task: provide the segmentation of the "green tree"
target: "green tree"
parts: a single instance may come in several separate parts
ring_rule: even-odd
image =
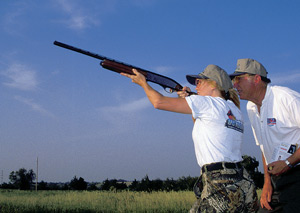
[[[48,190],[49,189],[46,182],[42,181],[38,184],[38,189],[41,190]]]
[[[137,191],[138,189],[139,182],[135,179],[134,180],[129,186],[129,190],[133,191]]]
[[[16,188],[22,190],[27,190],[31,189],[31,186],[36,177],[36,176],[32,169],[28,171],[24,168],[22,168],[17,171],[13,171],[11,172],[9,177],[10,181],[14,186]]]
[[[96,183],[92,183],[88,184],[87,190],[91,191],[98,190]]]
[[[175,191],[179,191],[175,188],[177,188],[176,179],[175,181],[172,177],[171,179],[167,178],[164,182],[163,187],[164,190],[169,192],[170,191],[174,190]]]
[[[161,191],[163,188],[163,181],[159,179],[154,179],[156,180],[152,180],[151,183],[151,187],[153,191]]]
[[[102,184],[100,188],[101,190],[105,190],[108,191],[112,185],[111,186],[111,181],[107,179],[102,183]]]
[[[195,183],[197,181],[198,177],[193,177],[189,176],[187,177],[182,177],[177,180],[177,185],[179,186],[177,186],[179,190],[187,190],[192,191]]]
[[[86,190],[87,188],[87,181],[86,183],[82,177],[79,178],[79,179],[75,176],[71,181],[69,185],[72,190]]]
[[[152,187],[151,182],[147,174],[140,182],[139,184],[138,191],[152,192],[150,191],[152,191]]]
[[[110,180],[106,179],[102,184],[100,188],[101,190],[105,190],[108,191],[108,190],[112,191],[123,190],[128,188],[126,184],[125,185],[124,181],[120,180],[119,181],[116,179],[112,179]]]

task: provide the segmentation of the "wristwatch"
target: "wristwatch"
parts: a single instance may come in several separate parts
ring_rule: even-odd
[[[288,167],[293,168],[293,166],[286,158],[285,163],[286,163]]]

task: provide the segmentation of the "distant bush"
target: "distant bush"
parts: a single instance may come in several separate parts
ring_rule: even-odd
[[[139,181],[137,180],[131,181],[112,179],[111,180],[107,179],[101,183],[87,183],[82,177],[78,178],[75,176],[70,182],[64,183],[47,183],[43,181],[38,183],[38,190],[87,190],[118,191],[125,190],[141,192],[166,191],[193,191],[193,187],[198,177],[183,176],[176,180],[168,178],[165,180],[159,180],[161,179],[150,180],[147,174],[143,179]],[[10,183],[3,183],[0,188],[7,189],[34,189],[33,182],[35,178],[35,173],[31,170],[27,171],[27,170],[23,168],[15,172],[11,172],[10,177]],[[264,178],[262,173],[258,171],[259,162],[257,161],[255,157],[244,155],[242,164],[249,173],[258,188],[262,188],[264,182]]]

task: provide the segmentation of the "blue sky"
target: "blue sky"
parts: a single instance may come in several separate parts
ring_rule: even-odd
[[[191,134],[193,123],[190,116],[155,110],[146,99],[142,89],[124,77],[102,68],[98,60],[53,45],[53,41],[56,40],[156,72],[170,77],[184,85],[188,85],[184,75],[200,73],[208,64],[217,64],[231,74],[234,70],[238,58],[253,58],[261,62],[267,69],[273,84],[287,86],[299,92],[300,70],[299,49],[300,28],[299,1],[262,0],[243,1],[239,0],[190,0],[186,1],[166,0],[52,0],[45,1],[31,0],[17,0],[13,1],[1,0],[0,5],[0,119],[0,170],[3,174],[3,181],[8,182],[9,173],[23,167],[36,170],[36,159],[39,158],[39,180],[50,182],[69,181],[75,176],[82,177],[87,181],[102,181],[108,178],[141,179],[147,174],[150,179],[176,178],[183,176],[199,176],[199,168],[196,162]],[[245,139],[242,152],[261,160],[261,154],[254,141],[245,110],[246,101],[242,101],[242,109],[245,119]],[[167,95],[159,86],[152,84],[154,88]]]

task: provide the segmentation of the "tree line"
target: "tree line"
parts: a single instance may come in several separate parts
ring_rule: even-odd
[[[49,183],[42,181],[37,184],[37,189],[40,190],[93,190],[116,191],[122,190],[139,191],[151,192],[154,191],[176,191],[187,190],[192,191],[194,184],[199,177],[181,177],[176,180],[168,178],[166,180],[162,180],[158,179],[152,180],[149,179],[148,175],[147,175],[139,181],[135,179],[136,180],[129,182],[124,180],[110,179],[112,180],[106,179],[105,181],[98,183],[88,183],[81,177],[77,178],[75,175],[70,182],[64,183]],[[27,171],[25,168],[22,168],[17,171],[11,171],[9,178],[10,182],[1,184],[0,188],[7,189],[33,190],[35,186],[34,180],[36,179],[36,175],[32,169]],[[255,158],[245,155],[244,154],[242,163],[243,165],[250,175],[258,188],[262,188],[263,184],[264,178],[262,173],[258,171],[259,162]]]

